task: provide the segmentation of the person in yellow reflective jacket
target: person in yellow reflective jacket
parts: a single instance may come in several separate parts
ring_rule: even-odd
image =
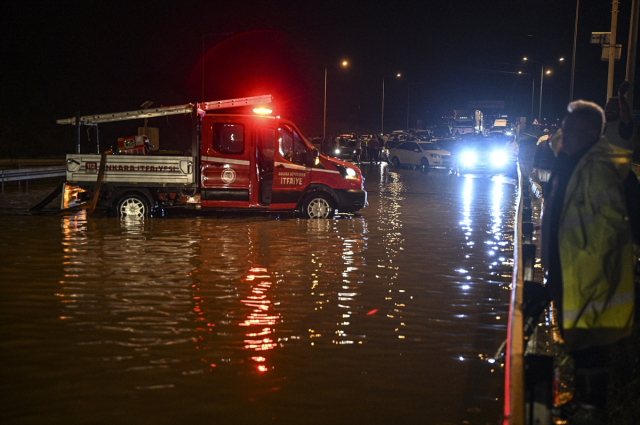
[[[576,372],[576,401],[597,418],[595,423],[606,419],[606,391],[608,379],[607,351],[612,345],[631,333],[634,315],[634,260],[631,231],[622,183],[630,168],[630,157],[627,151],[609,144],[601,134],[604,118],[603,110],[593,102],[577,101],[569,104],[568,113],[563,122],[562,145],[549,182],[549,195],[546,199],[542,222],[542,261],[547,273],[547,286],[557,311],[567,351],[573,355]]]

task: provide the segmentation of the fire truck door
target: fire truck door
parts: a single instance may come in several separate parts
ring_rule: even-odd
[[[311,168],[308,163],[310,156],[310,148],[292,125],[281,123],[278,129],[278,148],[274,155],[274,177],[273,179],[271,208],[295,208],[296,205],[304,190],[311,183]]]
[[[275,127],[258,126],[256,130],[256,165],[259,183],[259,203],[263,205],[270,205],[272,196],[274,164],[275,132]]]
[[[246,207],[249,203],[249,188],[251,177],[251,150],[249,132],[250,126],[240,119],[235,121],[233,116],[227,120],[220,122],[218,117],[214,123],[203,123],[202,156],[201,168],[202,206],[219,207]]]

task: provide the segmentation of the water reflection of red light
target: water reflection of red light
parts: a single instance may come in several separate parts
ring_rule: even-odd
[[[259,268],[255,267],[250,269],[248,274],[245,279],[246,282],[251,282],[258,281],[251,289],[251,293],[247,297],[240,302],[254,310],[238,326],[252,327],[261,326],[260,330],[252,330],[246,333],[247,339],[244,340],[244,348],[256,351],[267,351],[275,348],[277,343],[268,337],[273,331],[269,326],[275,325],[279,319],[279,315],[273,314],[268,314],[273,303],[268,299],[268,290],[272,287],[271,277],[266,268]],[[262,356],[255,356],[250,358],[257,363],[264,363],[267,359]],[[266,372],[268,369],[267,365],[261,364],[256,368],[260,372]]]

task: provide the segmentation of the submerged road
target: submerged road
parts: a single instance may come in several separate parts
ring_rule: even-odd
[[[35,182],[28,193],[9,190],[0,197],[0,216],[5,224],[0,244],[0,320],[1,325],[0,420],[3,424],[45,423],[52,424],[169,424],[193,422],[240,424],[271,423],[298,424],[495,424],[501,414],[503,372],[499,363],[490,361],[506,336],[511,267],[515,192],[514,180],[501,177],[466,176],[363,164],[370,205],[354,217],[312,221],[283,216],[235,217],[182,217],[129,222],[103,216],[31,216],[23,212],[49,193],[53,186]]]

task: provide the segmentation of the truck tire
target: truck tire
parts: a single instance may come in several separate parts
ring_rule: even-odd
[[[116,207],[116,215],[121,218],[136,218],[138,219],[148,217],[150,216],[150,205],[146,197],[140,194],[131,192],[122,195],[118,200]]]
[[[304,218],[313,219],[327,219],[333,217],[335,210],[335,205],[332,199],[326,194],[318,192],[308,195],[302,205],[302,214]]]

